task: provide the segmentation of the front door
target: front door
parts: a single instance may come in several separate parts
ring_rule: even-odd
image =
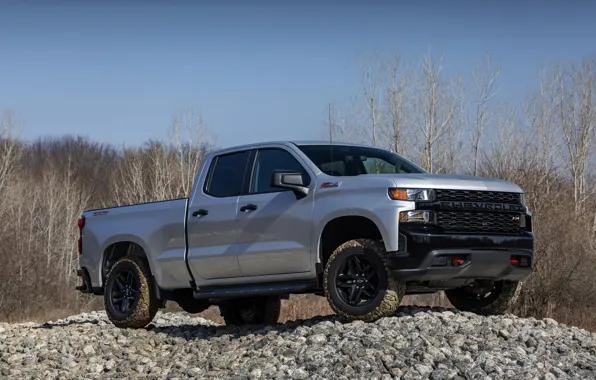
[[[238,238],[238,258],[242,276],[256,276],[307,272],[311,270],[311,236],[313,205],[313,193],[298,200],[291,190],[273,188],[269,185],[273,171],[302,172],[304,178],[309,181],[311,177],[305,168],[292,153],[284,148],[264,148],[256,151],[248,193],[240,196],[238,202],[239,233]]]
[[[239,193],[241,193],[250,150],[225,154],[213,158],[208,172],[204,178],[200,179],[197,183],[207,183],[204,188],[196,189],[194,196],[189,202],[187,229],[188,237],[188,263],[197,285],[201,286],[201,279],[217,279],[241,276],[237,255],[238,251],[237,243],[238,233],[237,213]]]

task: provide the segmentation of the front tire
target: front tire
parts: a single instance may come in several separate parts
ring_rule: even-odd
[[[281,297],[277,296],[261,296],[263,297],[242,298],[230,301],[219,306],[221,315],[228,326],[233,325],[237,326],[246,325],[267,325],[276,324],[279,320],[281,309]]]
[[[500,281],[477,281],[471,285],[465,287],[446,290],[445,294],[452,305],[459,310],[471,312],[482,315],[498,315],[503,314],[509,311],[515,302],[521,289],[521,282],[502,280]]]
[[[149,324],[155,316],[159,308],[160,304],[156,296],[152,277],[147,262],[141,258],[135,257],[125,257],[118,260],[109,272],[104,293],[104,304],[107,315],[110,321],[116,326],[120,328],[142,328]]]
[[[369,239],[355,239],[347,242],[338,247],[331,255],[325,267],[324,278],[324,291],[330,307],[339,315],[349,321],[358,320],[369,322],[394,314],[405,294],[405,288],[404,284],[394,279],[387,267],[385,248],[381,242]]]

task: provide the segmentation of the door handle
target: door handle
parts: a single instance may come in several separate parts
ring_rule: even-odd
[[[204,216],[208,214],[208,210],[204,209],[201,209],[194,211],[192,214],[193,217],[202,216]]]
[[[244,206],[243,206],[238,209],[242,212],[251,211],[253,211],[257,209],[257,206],[254,204],[249,204]]]

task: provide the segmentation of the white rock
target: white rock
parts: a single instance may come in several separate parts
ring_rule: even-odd
[[[318,344],[326,342],[327,339],[325,335],[321,334],[316,334],[311,336],[310,336],[308,340],[313,343]]]

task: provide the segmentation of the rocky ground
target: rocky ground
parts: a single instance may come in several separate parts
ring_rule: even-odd
[[[306,379],[338,378],[344,379],[537,379],[596,378],[596,335],[574,327],[568,327],[551,320],[520,319],[514,316],[484,317],[443,309],[401,307],[395,317],[381,319],[374,323],[343,323],[336,317],[324,317],[266,327],[238,328],[220,326],[207,320],[176,313],[158,314],[153,324],[142,330],[120,330],[111,325],[103,313],[88,313],[45,324],[0,324],[0,378],[35,379],[165,378]]]

